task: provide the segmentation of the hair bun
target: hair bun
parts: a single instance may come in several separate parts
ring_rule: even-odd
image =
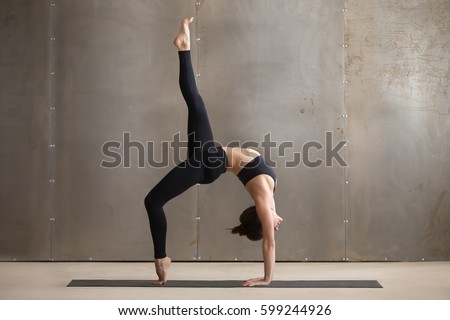
[[[255,241],[259,240],[263,238],[261,222],[257,214],[256,206],[251,206],[243,211],[239,218],[240,225],[231,229],[232,234],[238,234],[241,236],[246,236],[250,240]]]
[[[238,226],[237,226],[233,228],[232,228],[231,232],[233,233],[231,234],[239,234],[241,237],[243,234],[242,226],[240,225]]]

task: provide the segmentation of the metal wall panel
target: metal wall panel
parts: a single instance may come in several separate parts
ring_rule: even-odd
[[[49,87],[48,58],[48,43],[47,22],[49,18],[48,8],[44,1],[28,1],[6,0],[0,2],[0,89],[0,171],[0,260],[48,260],[50,256],[50,228],[48,164],[48,155],[49,149],[48,138]]]
[[[146,142],[155,142],[155,160],[161,160],[164,152],[158,147],[179,131],[186,141],[187,111],[178,87],[178,58],[172,42],[182,16],[196,15],[196,23],[192,26],[194,66],[199,75],[198,82],[217,140],[225,145],[233,141],[262,141],[270,131],[272,141],[294,143],[283,155],[272,148],[271,159],[276,161],[278,180],[276,196],[278,213],[286,220],[277,236],[277,259],[286,261],[323,260],[448,260],[450,256],[450,145],[449,86],[450,0],[406,1],[307,0],[174,0],[120,1],[60,0],[0,1],[0,87],[1,137],[0,260],[151,260],[152,244],[143,200],[148,191],[174,166],[174,155],[169,151],[170,164],[166,168],[138,167],[137,147],[132,148],[130,168],[100,168],[101,160],[112,160],[102,154],[103,143],[113,140],[121,142],[120,155],[124,157],[124,132],[128,132],[132,141],[144,142],[144,160],[148,160]],[[252,201],[236,176],[228,172],[212,185],[196,186],[165,206],[169,225],[168,252],[175,260],[261,260],[260,245],[230,234],[226,228],[236,226],[240,212]],[[325,146],[325,131],[333,132],[333,146],[341,140],[349,140],[349,146],[340,153],[351,167],[342,169],[335,161],[331,167],[285,166],[307,141],[316,141]],[[310,159],[324,158],[324,150],[310,150]]]
[[[180,17],[193,13],[194,8],[190,1],[93,1],[65,0],[57,2],[58,100],[57,126],[56,130],[57,150],[56,182],[57,188],[56,207],[56,219],[54,231],[54,259],[59,260],[145,260],[153,259],[153,249],[147,215],[144,206],[144,198],[149,191],[175,164],[162,168],[138,168],[139,161],[137,148],[132,148],[130,168],[121,167],[110,169],[99,167],[103,159],[111,160],[102,155],[102,145],[112,139],[121,142],[121,154],[123,159],[125,152],[123,133],[130,132],[130,141],[154,141],[158,147],[164,141],[170,141],[175,132],[182,132],[186,141],[187,109],[178,87],[178,55],[171,41],[179,29]],[[196,194],[194,188],[165,206],[169,224],[168,250],[175,259],[190,259],[196,255]],[[157,147],[155,159],[162,159],[161,149]],[[146,146],[144,154],[149,151]]]
[[[344,189],[343,180],[344,169],[335,165],[329,168],[321,167],[313,169],[300,164],[292,168],[286,168],[285,161],[292,161],[294,152],[302,152],[303,143],[316,140],[324,145],[325,131],[332,131],[335,141],[342,138],[343,87],[343,1],[275,1],[249,0],[241,1],[217,0],[212,1],[198,1],[196,35],[198,50],[198,83],[207,106],[216,140],[225,145],[233,141],[252,141],[261,143],[267,133],[271,133],[271,140],[279,143],[291,141],[294,145],[283,155],[275,148],[271,150],[271,159],[277,162],[278,187],[275,196],[278,214],[284,218],[282,228],[277,234],[277,259],[290,261],[307,260],[342,260],[345,254],[345,244],[343,208]],[[239,216],[243,209],[252,204],[251,198],[239,180],[229,172],[213,184],[199,186],[200,240],[199,254],[202,260],[261,260],[261,242],[253,243],[245,238],[232,235],[225,229],[237,225]],[[325,156],[320,152],[313,152],[311,160]],[[260,144],[259,152],[264,151]]]
[[[389,0],[369,1],[347,0],[346,42],[348,46],[346,57],[346,71],[348,82],[346,93],[346,105],[349,111],[349,220],[347,244],[348,256],[353,260],[448,260],[450,256],[450,119],[449,111],[450,47],[450,0],[410,1],[397,1]]]

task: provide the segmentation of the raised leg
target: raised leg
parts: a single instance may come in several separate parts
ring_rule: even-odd
[[[179,32],[175,38],[173,42],[173,44],[177,47],[179,51],[189,51],[190,49],[190,35],[189,24],[193,22],[195,18],[191,17],[190,18],[186,18],[182,21]]]
[[[184,19],[181,25],[180,31],[174,41],[179,51],[178,53],[180,66],[179,83],[182,94],[188,107],[188,157],[193,156],[195,148],[208,148],[214,145],[214,139],[207,112],[203,100],[198,91],[196,84],[195,77],[192,65],[190,47],[189,24],[193,21],[193,17],[189,19]]]

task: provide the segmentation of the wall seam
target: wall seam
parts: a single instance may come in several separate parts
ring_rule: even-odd
[[[47,4],[49,12],[48,37],[48,62],[48,86],[49,94],[48,99],[49,103],[48,110],[48,136],[47,140],[48,146],[48,203],[49,233],[49,261],[54,261],[54,256],[53,235],[56,218],[55,217],[55,187],[56,181],[55,177],[56,173],[55,166],[55,151],[56,145],[55,140],[56,100],[56,40],[56,0],[48,0]]]
[[[342,117],[343,135],[343,139],[346,141],[344,150],[344,158],[347,165],[348,165],[348,149],[347,130],[348,112],[346,104],[347,85],[348,85],[346,70],[346,48],[348,48],[348,43],[346,43],[347,17],[347,0],[343,0],[342,6],[343,22],[343,46],[343,55],[342,59],[343,67],[343,90],[342,94],[343,112]],[[344,229],[344,261],[349,261],[348,252],[348,227],[349,223],[348,208],[348,198],[349,186],[348,167],[343,167],[343,176],[344,192],[343,207]]]
[[[196,46],[196,79],[197,85],[199,88],[200,68],[200,50],[199,46],[200,34],[199,19],[200,11],[202,3],[198,0],[194,0],[195,2],[194,30],[194,34],[195,38],[191,40],[191,47],[192,49],[194,42]],[[196,251],[195,255],[194,260],[201,260],[200,251],[200,231],[201,215],[199,210],[200,206],[200,187],[198,183],[196,186],[196,196],[197,194],[196,201]]]

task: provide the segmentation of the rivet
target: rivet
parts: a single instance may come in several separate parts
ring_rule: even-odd
[[[385,262],[386,261],[389,259],[385,258]]]
[[[234,261],[238,261],[238,259],[236,258],[234,258]]]
[[[343,11],[341,12],[345,12],[349,11],[345,8],[341,10]]]
[[[201,260],[201,257],[198,257],[198,260]]]
[[[195,75],[198,77],[200,77],[200,74]]]
[[[422,261],[425,261],[424,257],[423,259],[422,257]]]
[[[343,44],[341,45],[343,48],[347,48],[349,46],[347,44]]]
[[[54,181],[55,183],[55,179],[50,179],[49,182],[53,183]]]
[[[195,40],[199,41],[202,39],[198,38]]]
[[[349,82],[346,80],[345,80],[341,83],[346,84]]]
[[[196,260],[196,257],[194,257],[193,260]]]
[[[349,184],[349,181],[345,181],[346,184]]]
[[[51,3],[50,6],[55,7],[57,5],[55,3]]]
[[[50,74],[53,75],[56,73],[52,71]]]
[[[305,258],[305,261],[308,261],[308,258]]]
[[[196,217],[196,220],[200,220],[201,218],[200,217]]]
[[[91,262],[93,260],[91,256],[89,259]]]

